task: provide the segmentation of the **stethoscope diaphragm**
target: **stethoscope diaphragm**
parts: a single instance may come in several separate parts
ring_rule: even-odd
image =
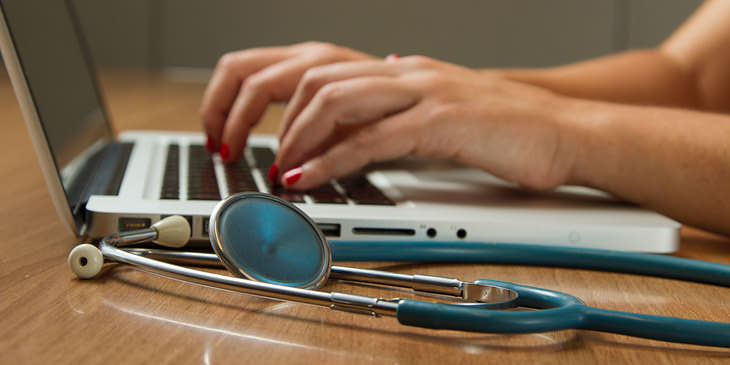
[[[256,192],[236,194],[220,202],[215,208],[210,218],[210,235],[212,247],[223,263],[231,272],[245,278],[273,284],[304,288],[318,288],[326,282],[331,266],[331,253],[329,245],[319,228],[308,216],[295,206],[275,196]]]

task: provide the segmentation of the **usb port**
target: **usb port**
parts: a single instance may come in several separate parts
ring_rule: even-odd
[[[209,229],[210,217],[202,217],[202,229],[204,237],[209,235]]]
[[[340,237],[341,232],[341,228],[340,224],[328,223],[319,223],[317,224],[319,228],[326,237]]]
[[[149,218],[127,217],[123,217],[118,219],[118,231],[123,232],[137,230],[151,227],[151,219]]]

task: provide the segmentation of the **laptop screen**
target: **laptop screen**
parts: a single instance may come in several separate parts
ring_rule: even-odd
[[[78,199],[71,186],[84,186],[86,177],[73,172],[80,171],[85,159],[91,155],[101,144],[114,136],[106,117],[90,62],[72,6],[68,0],[0,0],[4,17],[35,107],[58,172],[71,207],[78,207]]]

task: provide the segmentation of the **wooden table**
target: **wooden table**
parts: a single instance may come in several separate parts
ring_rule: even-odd
[[[321,363],[485,363],[489,362],[570,363],[730,363],[730,350],[668,343],[586,331],[568,331],[523,335],[489,335],[419,329],[399,325],[395,319],[367,317],[298,304],[278,302],[194,286],[136,271],[126,266],[112,265],[99,280],[78,281],[67,267],[66,256],[77,240],[61,225],[51,202],[12,90],[5,76],[0,82],[1,143],[5,155],[0,159],[2,215],[0,253],[0,364],[49,363]],[[578,270],[520,266],[366,263],[362,267],[383,267],[400,272],[449,276],[469,280],[484,278],[513,281],[568,292],[582,298],[590,305],[619,310],[730,322],[730,289],[656,278]],[[118,129],[199,129],[198,106],[204,83],[171,81],[160,75],[109,71],[102,78],[110,110]],[[683,230],[681,256],[730,264],[730,240],[687,228]],[[277,121],[271,116],[257,131],[274,133]],[[339,290],[352,290],[337,284]]]

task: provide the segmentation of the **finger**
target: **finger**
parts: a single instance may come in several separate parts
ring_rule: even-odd
[[[311,156],[332,134],[339,123],[355,124],[371,122],[411,107],[419,100],[418,91],[409,87],[402,80],[389,77],[364,77],[335,82],[327,85],[322,88],[302,112],[298,116],[284,137],[277,155],[276,162],[283,172],[300,164]]]
[[[332,147],[322,154],[315,157],[298,167],[284,173],[282,177],[282,183],[286,188],[304,190],[318,186],[332,179],[347,175],[362,168],[370,163],[395,159],[409,154],[416,148],[418,131],[412,131],[410,120],[422,118],[420,109],[415,107],[404,112],[396,114],[364,127],[357,132],[350,135],[345,139]]]
[[[206,88],[202,100],[200,113],[206,133],[214,141],[216,146],[220,143],[224,123],[237,96],[242,82],[250,75],[270,65],[289,57],[292,50],[287,47],[272,47],[270,48],[262,48],[227,54],[220,59]]]
[[[301,55],[287,59],[263,69],[247,78],[240,87],[237,98],[233,104],[224,123],[221,137],[222,145],[221,156],[225,162],[237,159],[242,153],[250,130],[260,119],[270,102],[287,100],[292,94],[301,75],[311,66],[319,61],[318,57],[310,55]]]
[[[367,76],[397,76],[403,72],[403,68],[390,62],[387,63],[380,60],[368,60],[366,61],[360,61],[340,63],[321,66],[310,69],[303,75],[285,111],[280,128],[278,133],[280,137],[284,136],[287,132],[293,121],[301,111],[311,100],[321,87],[332,82],[348,79]]]

